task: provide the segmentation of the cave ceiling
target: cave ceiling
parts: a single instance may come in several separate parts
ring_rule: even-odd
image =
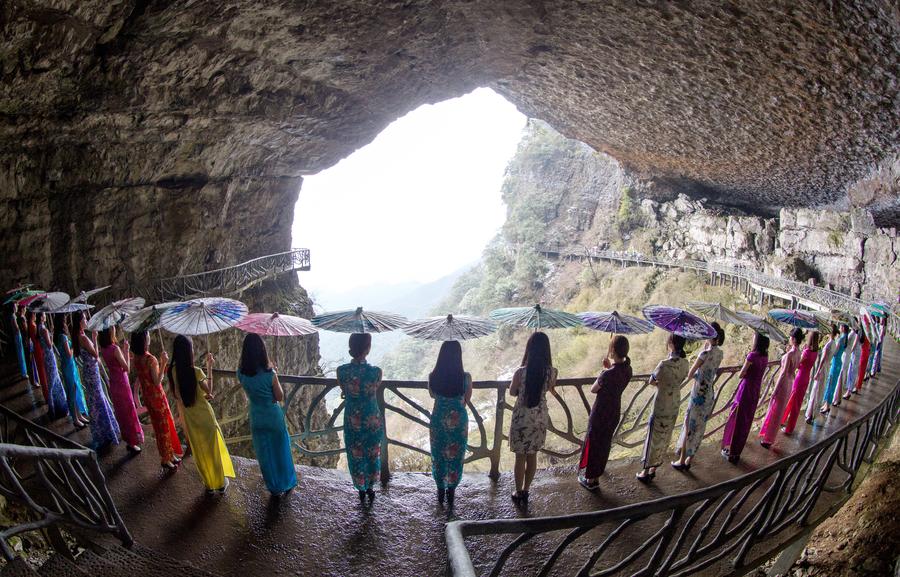
[[[493,88],[530,116],[546,120],[558,130],[611,155],[638,174],[720,202],[770,213],[782,206],[868,206],[881,224],[900,224],[898,138],[899,22],[897,2],[747,0],[741,2],[409,1],[405,2],[236,0],[216,1],[94,0],[7,0],[0,9],[2,85],[0,89],[0,158],[6,167],[6,187],[30,178],[59,192],[76,189],[84,194],[149,185],[187,193],[208,183],[238,178],[292,179],[324,169],[373,139],[388,123],[419,105],[461,95],[481,85]]]

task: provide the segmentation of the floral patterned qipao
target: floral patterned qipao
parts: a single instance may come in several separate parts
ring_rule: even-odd
[[[652,374],[656,383],[657,388],[653,411],[648,424],[648,430],[644,446],[642,462],[644,468],[658,467],[662,462],[663,456],[669,445],[679,411],[680,401],[680,388],[689,370],[689,361],[685,358],[678,356],[673,353],[666,359],[660,362]]]
[[[702,441],[708,420],[714,407],[715,399],[715,391],[714,387],[718,369],[723,359],[723,351],[718,346],[714,346],[701,352],[699,358],[702,363],[695,373],[689,403],[685,416],[681,436],[678,441],[678,446],[685,446],[685,455],[691,457],[696,454]]]
[[[465,403],[465,395],[449,397],[436,394],[430,421],[430,441],[432,460],[432,475],[438,489],[455,488],[462,478],[464,459],[467,447],[468,427],[468,416]],[[470,373],[465,373],[465,389],[467,390],[471,381]]]
[[[365,491],[373,488],[380,475],[381,442],[385,433],[376,395],[382,373],[380,368],[364,363],[352,362],[341,366],[337,370],[337,378],[342,387],[345,396],[344,419],[344,439],[349,471],[354,485],[358,491]]]

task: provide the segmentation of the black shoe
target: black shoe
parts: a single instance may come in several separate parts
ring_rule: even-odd
[[[527,505],[529,496],[529,491],[521,491],[520,494],[520,500],[523,505]]]
[[[672,468],[678,471],[685,472],[690,470],[690,464],[686,463],[672,462],[671,465]]]
[[[637,474],[636,475],[636,479],[640,482],[644,484],[649,484],[653,478],[653,475],[649,473],[645,475],[639,473]]]
[[[452,509],[454,504],[455,498],[455,487],[447,489],[446,497],[447,499],[447,506]]]
[[[765,449],[770,449],[771,445],[771,443],[763,441],[760,441],[760,445]]]
[[[814,421],[815,420],[811,417],[807,418],[806,418],[805,422],[810,425],[812,425]]]
[[[443,488],[438,488],[437,491],[437,499],[438,503],[443,503],[445,498],[445,489]]]
[[[365,504],[366,500],[366,491],[364,490],[360,490],[358,491],[359,499],[361,504]]]
[[[598,490],[600,485],[598,481],[596,481],[593,483],[589,482],[586,478],[580,478],[579,483],[587,490],[592,492]]]
[[[851,393],[849,392],[842,396],[842,398],[846,400],[851,398]]]
[[[366,494],[371,503],[372,502],[373,502],[375,498],[375,494],[374,489],[371,488],[367,489]]]

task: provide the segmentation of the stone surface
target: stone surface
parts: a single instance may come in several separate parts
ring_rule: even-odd
[[[288,0],[205,2],[126,0],[9,0],[0,8],[3,43],[0,53],[0,250],[4,254],[0,282],[26,278],[63,289],[110,281],[121,287],[137,279],[205,268],[287,248],[290,217],[301,176],[326,168],[373,138],[390,121],[421,104],[463,94],[478,86],[492,86],[531,116],[541,118],[661,185],[657,191],[704,197],[771,215],[781,206],[871,205],[878,224],[897,221],[898,21],[896,6],[890,1],[856,2],[777,1],[664,3],[618,1],[601,3],[450,1],[300,3]]]
[[[553,208],[537,212],[545,216],[540,239],[559,251],[579,254],[587,247],[635,251],[672,258],[697,259],[750,267],[803,282],[811,279],[863,297],[894,301],[900,281],[900,268],[897,264],[900,242],[895,228],[878,228],[870,212],[862,208],[849,211],[802,208],[782,208],[777,218],[758,216],[705,199],[693,199],[664,183],[644,178],[615,161],[557,133],[544,123],[532,121],[507,171],[504,194],[531,209],[536,206]]]

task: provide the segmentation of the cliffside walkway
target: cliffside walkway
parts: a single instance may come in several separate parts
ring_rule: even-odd
[[[492,525],[501,520],[520,532],[530,530],[527,519],[542,523],[549,518],[643,506],[732,483],[768,490],[769,482],[742,482],[792,457],[812,450],[890,400],[889,417],[895,417],[900,365],[900,348],[892,341],[886,343],[884,372],[865,387],[864,392],[831,412],[832,416],[811,427],[801,423],[793,436],[780,435],[770,451],[750,441],[738,466],[726,465],[718,453],[718,442],[706,441],[688,475],[662,467],[653,485],[645,486],[633,480],[639,466],[635,458],[615,460],[609,467],[598,492],[589,494],[577,484],[575,466],[558,466],[538,471],[528,511],[517,510],[508,497],[513,488],[511,472],[503,470],[497,483],[483,473],[467,473],[459,489],[455,512],[452,516],[435,504],[433,483],[426,473],[394,473],[369,510],[361,507],[345,471],[299,466],[301,480],[296,492],[281,501],[269,497],[254,461],[236,458],[237,477],[224,497],[206,497],[198,474],[189,456],[174,475],[161,471],[150,435],[142,455],[132,457],[120,446],[99,459],[113,499],[136,542],[220,576],[277,575],[363,576],[378,575],[415,576],[448,574],[448,556],[444,536],[447,521]],[[815,457],[816,465],[835,464],[828,476],[831,491],[818,494],[817,514],[827,514],[847,498],[846,470],[855,472],[858,443],[843,446],[844,457]],[[513,575],[536,574],[555,547],[536,538],[507,559],[498,574]],[[472,559],[478,575],[486,575],[514,537],[467,537]],[[0,402],[14,411],[43,423],[45,406],[20,381],[2,389]],[[595,531],[565,552],[546,575],[570,575],[611,531]],[[625,560],[637,545],[656,534],[655,528],[634,522],[625,541],[620,540],[604,551],[603,559]],[[737,492],[726,507],[710,507],[725,514],[737,502],[748,508],[765,502],[766,491]],[[811,529],[793,523],[763,549],[769,554]],[[83,445],[90,442],[88,430],[75,431],[67,421],[56,421],[50,428]],[[871,449],[868,443],[887,430],[890,421],[883,418],[865,431],[864,453]],[[727,558],[703,571],[711,575],[729,573]],[[799,485],[784,488],[784,495],[794,495]],[[807,466],[798,473],[809,476],[816,467]]]
[[[310,250],[303,248],[295,248],[291,250],[257,258],[235,265],[214,270],[192,274],[158,279],[132,287],[132,293],[144,297],[150,302],[162,302],[209,296],[230,297],[239,295],[243,292],[266,281],[289,272],[310,270]]]

